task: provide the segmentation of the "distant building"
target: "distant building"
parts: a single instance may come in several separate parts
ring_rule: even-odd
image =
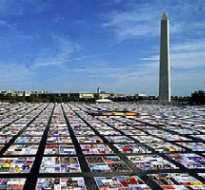
[[[70,100],[74,100],[87,99],[94,99],[95,97],[95,93],[68,93],[68,96]]]
[[[27,97],[32,95],[43,94],[48,94],[48,92],[46,91],[30,91],[28,90],[24,91],[20,90],[22,91],[17,90],[19,91],[13,90],[4,90],[6,91],[1,91],[0,93],[6,96],[23,96]]]
[[[93,99],[95,97],[94,93],[80,93],[80,94],[79,98],[82,99]]]
[[[111,94],[110,96],[110,93],[100,93],[99,96],[100,99],[103,99],[110,98]]]
[[[113,99],[114,98],[126,98],[128,96],[124,94],[119,94],[115,93],[111,95]]]
[[[144,100],[149,99],[149,95],[147,94],[142,93],[140,94],[136,94],[135,97],[137,100]]]

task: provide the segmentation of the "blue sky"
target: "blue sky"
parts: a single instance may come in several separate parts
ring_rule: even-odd
[[[172,95],[190,95],[194,90],[205,89],[205,1],[193,0],[172,0],[168,1],[162,0],[155,1],[143,0],[59,0],[0,0],[0,90],[10,89],[21,90],[46,90],[54,92],[95,92],[98,85],[103,90],[110,92],[133,94],[138,93],[146,93],[154,95],[158,95],[159,65],[160,20],[163,10],[167,12],[170,24],[171,68]]]

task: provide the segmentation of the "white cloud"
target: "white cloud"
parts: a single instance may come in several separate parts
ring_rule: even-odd
[[[184,43],[182,43],[172,44],[171,48],[171,52],[170,56],[171,60],[171,68],[172,88],[172,94],[175,95],[190,95],[193,90],[192,89],[198,90],[199,89],[204,89],[205,77],[205,40],[201,39],[202,40],[190,40]],[[148,57],[140,59],[146,64],[149,63],[154,63],[155,60],[158,64],[157,66],[159,66],[159,54],[155,55]]]
[[[16,33],[19,33],[19,30],[11,24],[10,24],[7,22],[3,20],[0,20],[0,27],[8,28],[10,30]]]
[[[139,10],[132,11],[134,10],[126,12],[114,12],[107,16],[107,20],[106,22],[102,24],[102,27],[111,29],[112,30],[116,33],[117,37],[119,40],[130,39],[135,38],[139,36],[145,36],[149,35],[150,36],[154,36],[159,35],[159,18],[154,21],[153,20],[158,17],[157,13],[152,11],[153,14],[150,14],[150,12]]]
[[[3,30],[4,31],[3,34],[5,33],[6,34],[12,34],[7,36],[9,36],[9,39],[13,38],[17,40],[33,40],[34,38],[34,36],[27,34],[16,27],[15,24],[12,24],[6,21],[1,19],[0,22],[0,30]],[[3,36],[0,36],[0,40],[8,40],[4,37],[6,36],[1,37]]]
[[[187,95],[190,96],[193,91],[198,90],[204,90],[205,86],[204,87],[205,79],[205,69],[203,69],[201,70],[196,72],[192,70],[189,70],[185,72],[176,72],[176,71],[171,73],[172,82],[171,87],[173,96],[174,95],[183,96]]]
[[[142,58],[139,60],[146,61],[159,61],[159,54],[157,55],[152,56],[148,57]]]
[[[104,19],[106,20],[102,25],[102,27],[110,29],[115,33],[118,40],[132,39],[147,36],[145,37],[159,36],[160,32],[160,21],[162,14],[163,11],[167,9],[167,7],[162,6],[159,4],[144,3],[140,3],[136,5],[136,3],[130,3],[128,8],[124,11],[114,11],[107,15],[104,15]],[[176,33],[182,30],[181,24],[180,24],[173,22],[172,23],[171,33]]]
[[[152,69],[155,67],[155,63],[151,63],[140,66],[142,65],[136,66],[132,66],[124,68],[125,67],[112,67],[107,65],[106,67],[94,66],[84,68],[72,69],[72,72],[81,73],[87,74],[89,77],[97,77],[102,76],[106,78],[123,78],[137,76],[148,75],[155,71]]]
[[[204,13],[199,11],[199,7],[201,6],[200,2],[187,3],[183,3],[179,2],[175,5],[170,5],[166,3],[156,3],[158,2],[152,3],[137,3],[133,1],[122,11],[114,11],[106,15],[103,15],[104,21],[101,27],[109,29],[115,33],[118,40],[133,39],[138,38],[144,36],[149,37],[155,36],[159,36],[160,32],[160,23],[161,15],[164,10],[168,11],[168,15],[170,22],[170,33],[175,34],[183,33],[191,35],[195,34],[199,35],[203,35],[205,30],[204,25],[204,20],[199,19],[194,15],[199,15]]]
[[[3,63],[0,63],[0,72],[1,88],[4,89],[21,89],[27,85],[24,84],[26,84],[30,77],[31,76],[33,75],[33,72],[30,70],[24,65],[23,64],[5,63],[1,62]]]
[[[171,48],[170,55],[171,66],[174,68],[183,69],[191,69],[196,68],[205,67],[205,61],[204,63],[205,57],[205,53],[204,55],[205,49],[205,40],[201,39],[202,40],[192,40],[182,43],[178,44],[180,43],[171,44]],[[149,61],[158,61],[159,63],[159,52],[158,54],[147,57],[141,58],[141,60],[146,62]]]
[[[34,13],[38,13],[42,12],[50,7],[50,6],[49,2],[44,1],[44,2],[40,0],[20,0],[16,1],[12,0],[0,0],[0,15],[21,15],[29,13],[29,14]]]
[[[175,52],[180,51],[185,51],[189,53],[189,52],[196,51],[204,51],[205,49],[205,39],[201,39],[199,40],[195,39],[195,40],[193,39],[191,40],[189,40],[183,43],[177,44],[173,44],[171,48],[173,49],[171,50]]]
[[[75,77],[80,77],[78,76],[85,77],[86,75],[86,80],[88,81],[89,85],[93,85],[98,83],[107,91],[113,92],[134,93],[145,92],[153,94],[156,94],[157,89],[158,71],[158,63],[156,62],[150,62],[145,64],[137,65],[131,65],[123,64],[128,66],[124,67],[115,67],[109,66],[109,63],[104,63],[104,64],[101,62],[99,67],[99,64],[93,64],[88,67],[84,68],[72,69],[73,76],[74,76],[73,80],[75,80]]]
[[[193,40],[183,43],[177,44],[173,44],[171,47],[171,65],[176,68],[191,69],[196,68],[205,67],[205,61],[204,63],[205,57],[205,53],[204,55],[205,49],[205,40],[203,39],[199,40]]]
[[[72,54],[77,52],[80,50],[80,46],[76,44],[71,42],[71,41],[66,38],[54,35],[52,37],[57,46],[57,50],[55,54],[51,56],[52,55],[48,55],[48,53],[44,53],[35,59],[34,63],[34,67],[46,66],[57,65],[61,65],[65,63],[66,61],[70,59]]]

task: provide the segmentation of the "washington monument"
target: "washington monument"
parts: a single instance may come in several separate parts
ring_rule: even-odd
[[[160,66],[159,85],[159,100],[162,102],[170,102],[171,100],[171,93],[170,74],[170,59],[169,40],[169,23],[168,18],[166,13],[164,12],[162,16],[161,23],[161,30],[160,49]]]

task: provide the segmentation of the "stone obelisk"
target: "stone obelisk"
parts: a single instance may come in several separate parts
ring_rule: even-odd
[[[161,30],[160,49],[160,66],[159,85],[159,101],[164,103],[172,101],[171,100],[171,93],[170,74],[170,60],[169,35],[169,21],[166,13],[164,12],[162,16],[161,23]]]

